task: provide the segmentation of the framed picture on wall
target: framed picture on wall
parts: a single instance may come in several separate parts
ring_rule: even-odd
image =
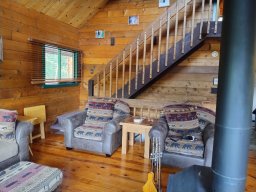
[[[95,37],[98,38],[104,38],[105,37],[105,33],[104,30],[96,30],[95,33]]]
[[[165,7],[170,6],[170,0],[159,0],[159,7]]]
[[[138,25],[139,23],[139,16],[129,16],[128,19],[128,24],[131,25]]]

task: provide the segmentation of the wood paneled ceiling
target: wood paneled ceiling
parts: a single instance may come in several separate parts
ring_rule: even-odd
[[[12,0],[14,1],[25,6],[26,8],[30,8],[35,10],[39,12],[54,18],[58,20],[71,25],[77,28],[79,28],[83,27],[85,23],[103,7],[104,7],[108,0]]]

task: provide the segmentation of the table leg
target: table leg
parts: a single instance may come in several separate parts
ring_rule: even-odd
[[[144,158],[149,158],[150,143],[149,133],[147,131],[145,134],[145,138],[144,153]]]
[[[133,146],[134,142],[134,133],[130,132],[129,135],[129,145]]]
[[[127,131],[125,126],[123,126],[122,129],[122,154],[126,154],[127,152]]]
[[[29,139],[30,143],[33,143],[33,138],[32,131],[29,136]]]
[[[41,139],[45,139],[45,133],[44,126],[44,122],[41,122],[40,125],[40,129]]]
[[[32,157],[33,155],[33,153],[30,146],[29,147],[29,151],[31,155]]]

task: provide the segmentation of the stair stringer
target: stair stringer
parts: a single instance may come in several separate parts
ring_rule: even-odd
[[[160,59],[159,73],[157,70],[157,65],[158,61],[157,60],[152,63],[152,78],[150,78],[150,67],[148,64],[145,68],[145,73],[144,84],[142,84],[142,72],[138,72],[138,79],[137,90],[135,87],[135,78],[131,79],[130,94],[128,92],[128,88],[129,84],[127,82],[124,87],[124,98],[134,98],[158,79],[174,67],[180,63],[199,48],[200,48],[204,41],[208,38],[220,38],[221,34],[222,22],[218,22],[217,32],[214,31],[215,26],[215,22],[211,22],[210,25],[209,34],[206,33],[207,28],[207,24],[205,21],[202,28],[202,39],[198,38],[200,34],[200,23],[198,23],[194,29],[193,46],[190,46],[191,32],[187,33],[185,36],[185,40],[184,53],[182,53],[182,45],[183,39],[182,39],[176,43],[176,57],[177,58],[173,59],[174,45],[168,51],[168,59],[167,66],[165,66],[165,54],[161,54]],[[117,98],[122,98],[122,88],[120,88],[117,93]],[[114,93],[113,97],[116,97]]]

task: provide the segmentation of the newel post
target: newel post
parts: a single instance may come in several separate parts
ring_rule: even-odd
[[[94,96],[94,80],[89,80],[88,83],[88,96]]]

